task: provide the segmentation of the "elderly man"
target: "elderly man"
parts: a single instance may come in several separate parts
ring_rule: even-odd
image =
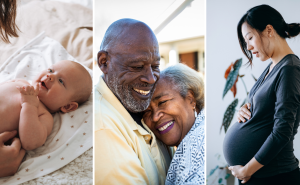
[[[145,24],[139,21],[131,19],[121,19],[110,25],[106,32],[98,53],[98,64],[103,74],[98,83],[95,90],[95,183],[107,185],[112,184],[149,184],[153,185],[164,184],[167,170],[171,160],[170,152],[168,148],[155,138],[154,134],[150,131],[142,121],[142,113],[149,105],[156,83],[159,78],[159,70],[160,58],[157,39],[151,29]]]

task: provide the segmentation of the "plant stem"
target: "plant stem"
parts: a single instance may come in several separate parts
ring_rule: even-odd
[[[246,85],[242,77],[239,78],[242,80],[242,81],[246,91],[247,96],[248,96],[248,92],[246,86]]]

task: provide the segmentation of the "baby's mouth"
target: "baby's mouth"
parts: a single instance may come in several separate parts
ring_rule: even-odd
[[[42,81],[41,84],[41,86],[47,89],[48,90],[47,86],[46,86],[45,82]]]

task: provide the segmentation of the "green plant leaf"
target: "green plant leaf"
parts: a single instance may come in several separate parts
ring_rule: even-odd
[[[251,74],[254,80],[257,81],[257,79],[253,76],[255,75]]]
[[[230,125],[234,115],[235,111],[235,109],[238,103],[238,99],[234,99],[234,100],[227,108],[224,114],[223,121],[223,122],[221,126],[220,130],[221,132],[223,125],[224,127],[225,133],[226,133],[228,128]]]
[[[223,182],[221,181],[224,179],[220,178],[219,178],[218,182],[219,184]]]
[[[238,76],[240,67],[241,67],[242,63],[242,58],[237,60],[236,61],[233,66],[233,70],[229,73],[228,78],[227,76],[225,87],[223,93],[223,98],[232,87],[234,84]]]
[[[227,173],[225,176],[225,179],[227,179],[232,175]]]
[[[210,176],[219,168],[218,164],[214,169],[211,170],[209,176]]]

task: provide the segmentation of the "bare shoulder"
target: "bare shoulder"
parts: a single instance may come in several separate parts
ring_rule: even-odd
[[[15,79],[12,81],[17,82],[22,82],[29,85],[31,84],[26,80],[22,79],[17,79],[19,78]]]
[[[26,85],[30,85],[30,84],[27,80],[21,79],[15,79],[7,81],[0,83],[1,84],[10,83],[15,82],[19,83],[21,86],[21,84]]]

